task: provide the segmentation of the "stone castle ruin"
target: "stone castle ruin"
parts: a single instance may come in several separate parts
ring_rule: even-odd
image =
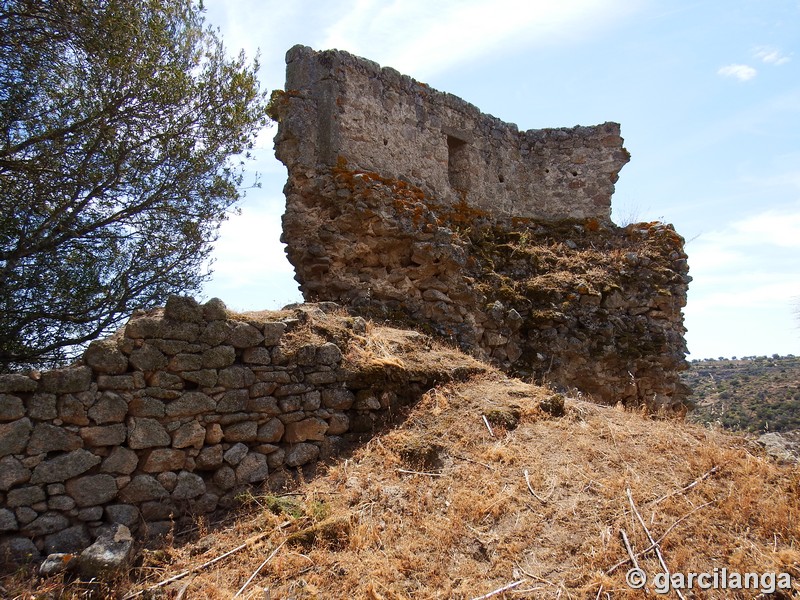
[[[621,228],[610,222],[610,200],[619,171],[628,159],[617,124],[521,132],[453,96],[436,91],[393,70],[342,52],[295,47],[287,53],[287,88],[273,97],[273,110],[280,123],[275,152],[288,168],[283,238],[307,304],[275,313],[232,314],[216,298],[202,305],[189,298],[171,297],[164,308],[137,314],[111,338],[94,341],[74,366],[40,373],[0,375],[0,561],[80,550],[114,526],[126,526],[139,537],[164,535],[181,519],[232,507],[241,491],[252,485],[282,486],[298,468],[306,468],[375,430],[375,426],[440,382],[487,370],[486,364],[431,342],[435,335],[514,374],[582,392],[600,401],[668,410],[681,407],[686,393],[677,376],[685,365],[682,313],[689,279],[682,238],[667,224],[643,223]],[[383,332],[378,355],[368,345],[371,328]],[[383,322],[414,326],[415,332],[380,327]],[[380,357],[388,343],[394,354],[389,361]]]
[[[669,224],[646,223],[619,228],[610,221],[611,196],[621,168],[630,160],[617,125],[520,131],[452,95],[441,93],[394,70],[340,51],[317,52],[298,45],[287,53],[287,88],[273,103],[280,124],[275,153],[288,169],[283,240],[305,299],[340,302],[373,317],[405,322],[453,340],[456,344],[517,374],[579,390],[601,401],[670,409],[681,405],[686,393],[677,376],[686,366],[682,309],[690,279],[682,239]]]

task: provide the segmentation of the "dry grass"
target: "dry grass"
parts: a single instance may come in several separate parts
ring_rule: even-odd
[[[428,392],[397,425],[370,440],[349,458],[334,464],[312,481],[299,481],[291,492],[282,496],[257,491],[232,522],[212,528],[201,522],[189,543],[178,540],[158,551],[145,551],[138,567],[93,597],[116,597],[146,589],[185,570],[190,570],[251,540],[229,557],[140,597],[230,599],[247,583],[239,598],[259,599],[348,598],[382,599],[475,598],[516,582],[521,583],[494,598],[641,598],[624,583],[629,564],[613,567],[628,557],[619,532],[624,529],[637,553],[650,546],[626,496],[628,489],[652,536],[658,540],[666,563],[673,572],[713,572],[715,567],[744,572],[791,572],[796,593],[800,593],[800,468],[772,463],[741,438],[683,423],[569,399],[561,415],[557,396],[548,390],[489,372],[463,382],[446,384]],[[408,371],[455,361],[453,351],[389,329],[375,328],[353,341],[346,359],[352,363]],[[51,581],[33,585],[18,578],[5,580],[8,598],[92,597],[84,584]],[[694,591],[694,598],[751,598],[754,592]],[[651,576],[661,569],[651,552],[637,559]]]

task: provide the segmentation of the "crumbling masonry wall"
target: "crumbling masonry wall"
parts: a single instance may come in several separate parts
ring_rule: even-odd
[[[677,376],[686,366],[682,311],[690,278],[682,239],[669,224],[647,223],[620,228],[610,222],[610,200],[620,168],[629,160],[618,125],[520,131],[451,95],[441,93],[394,70],[340,51],[318,52],[297,45],[287,53],[287,90],[274,96],[273,111],[280,122],[275,153],[288,168],[283,240],[305,299],[338,301],[368,316],[406,322],[445,337],[514,373],[580,390],[604,402],[672,409],[680,407],[687,393]]]
[[[279,488],[299,468],[310,467],[320,459],[338,454],[349,441],[356,441],[400,406],[416,400],[438,381],[482,371],[481,365],[462,355],[450,361],[443,356],[441,371],[374,368],[347,359],[351,339],[365,341],[367,323],[362,319],[328,313],[338,307],[308,305],[270,315],[230,315],[218,299],[200,305],[190,298],[171,297],[165,308],[134,315],[124,328],[110,338],[93,342],[74,366],[40,373],[0,375],[0,565],[55,552],[79,552],[113,523],[123,523],[140,537],[164,536],[180,521],[233,506],[243,490],[263,484]],[[431,339],[413,332],[397,332],[400,346],[424,349]]]

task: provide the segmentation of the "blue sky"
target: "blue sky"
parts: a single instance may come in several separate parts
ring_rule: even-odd
[[[284,87],[285,51],[300,42],[317,49],[339,48],[395,68],[442,91],[454,93],[488,113],[526,129],[619,121],[632,161],[623,168],[612,203],[614,221],[660,220],[672,223],[687,240],[692,282],[685,311],[690,358],[800,353],[800,101],[800,0],[494,0],[309,1],[205,0],[207,22],[219,28],[230,52],[261,53],[261,79],[265,90]],[[240,208],[223,226],[214,252],[213,277],[204,290],[205,297],[219,296],[233,309],[270,309],[301,299],[279,240],[286,171],[271,151],[275,127],[262,132],[252,170],[260,173],[262,188],[249,191]]]

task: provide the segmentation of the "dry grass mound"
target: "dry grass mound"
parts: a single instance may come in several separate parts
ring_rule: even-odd
[[[800,593],[800,468],[770,462],[744,439],[681,422],[658,420],[641,414],[564,397],[545,389],[492,373],[431,389],[403,419],[313,480],[301,481],[288,493],[255,492],[235,519],[213,527],[201,521],[192,535],[154,551],[144,551],[139,566],[110,585],[45,580],[24,595],[13,595],[11,585],[25,586],[19,578],[6,581],[6,597],[45,598],[67,597],[256,599],[357,598],[389,600],[435,598],[642,598],[644,593],[625,584],[631,554],[650,578],[666,566],[673,573],[728,571],[790,573],[794,590],[762,597],[787,598]],[[365,342],[352,352],[373,362],[411,361],[408,355],[399,358],[388,333],[381,341]],[[682,591],[686,598],[754,598],[759,590],[693,590]],[[625,533],[632,550],[626,550],[621,532]]]

